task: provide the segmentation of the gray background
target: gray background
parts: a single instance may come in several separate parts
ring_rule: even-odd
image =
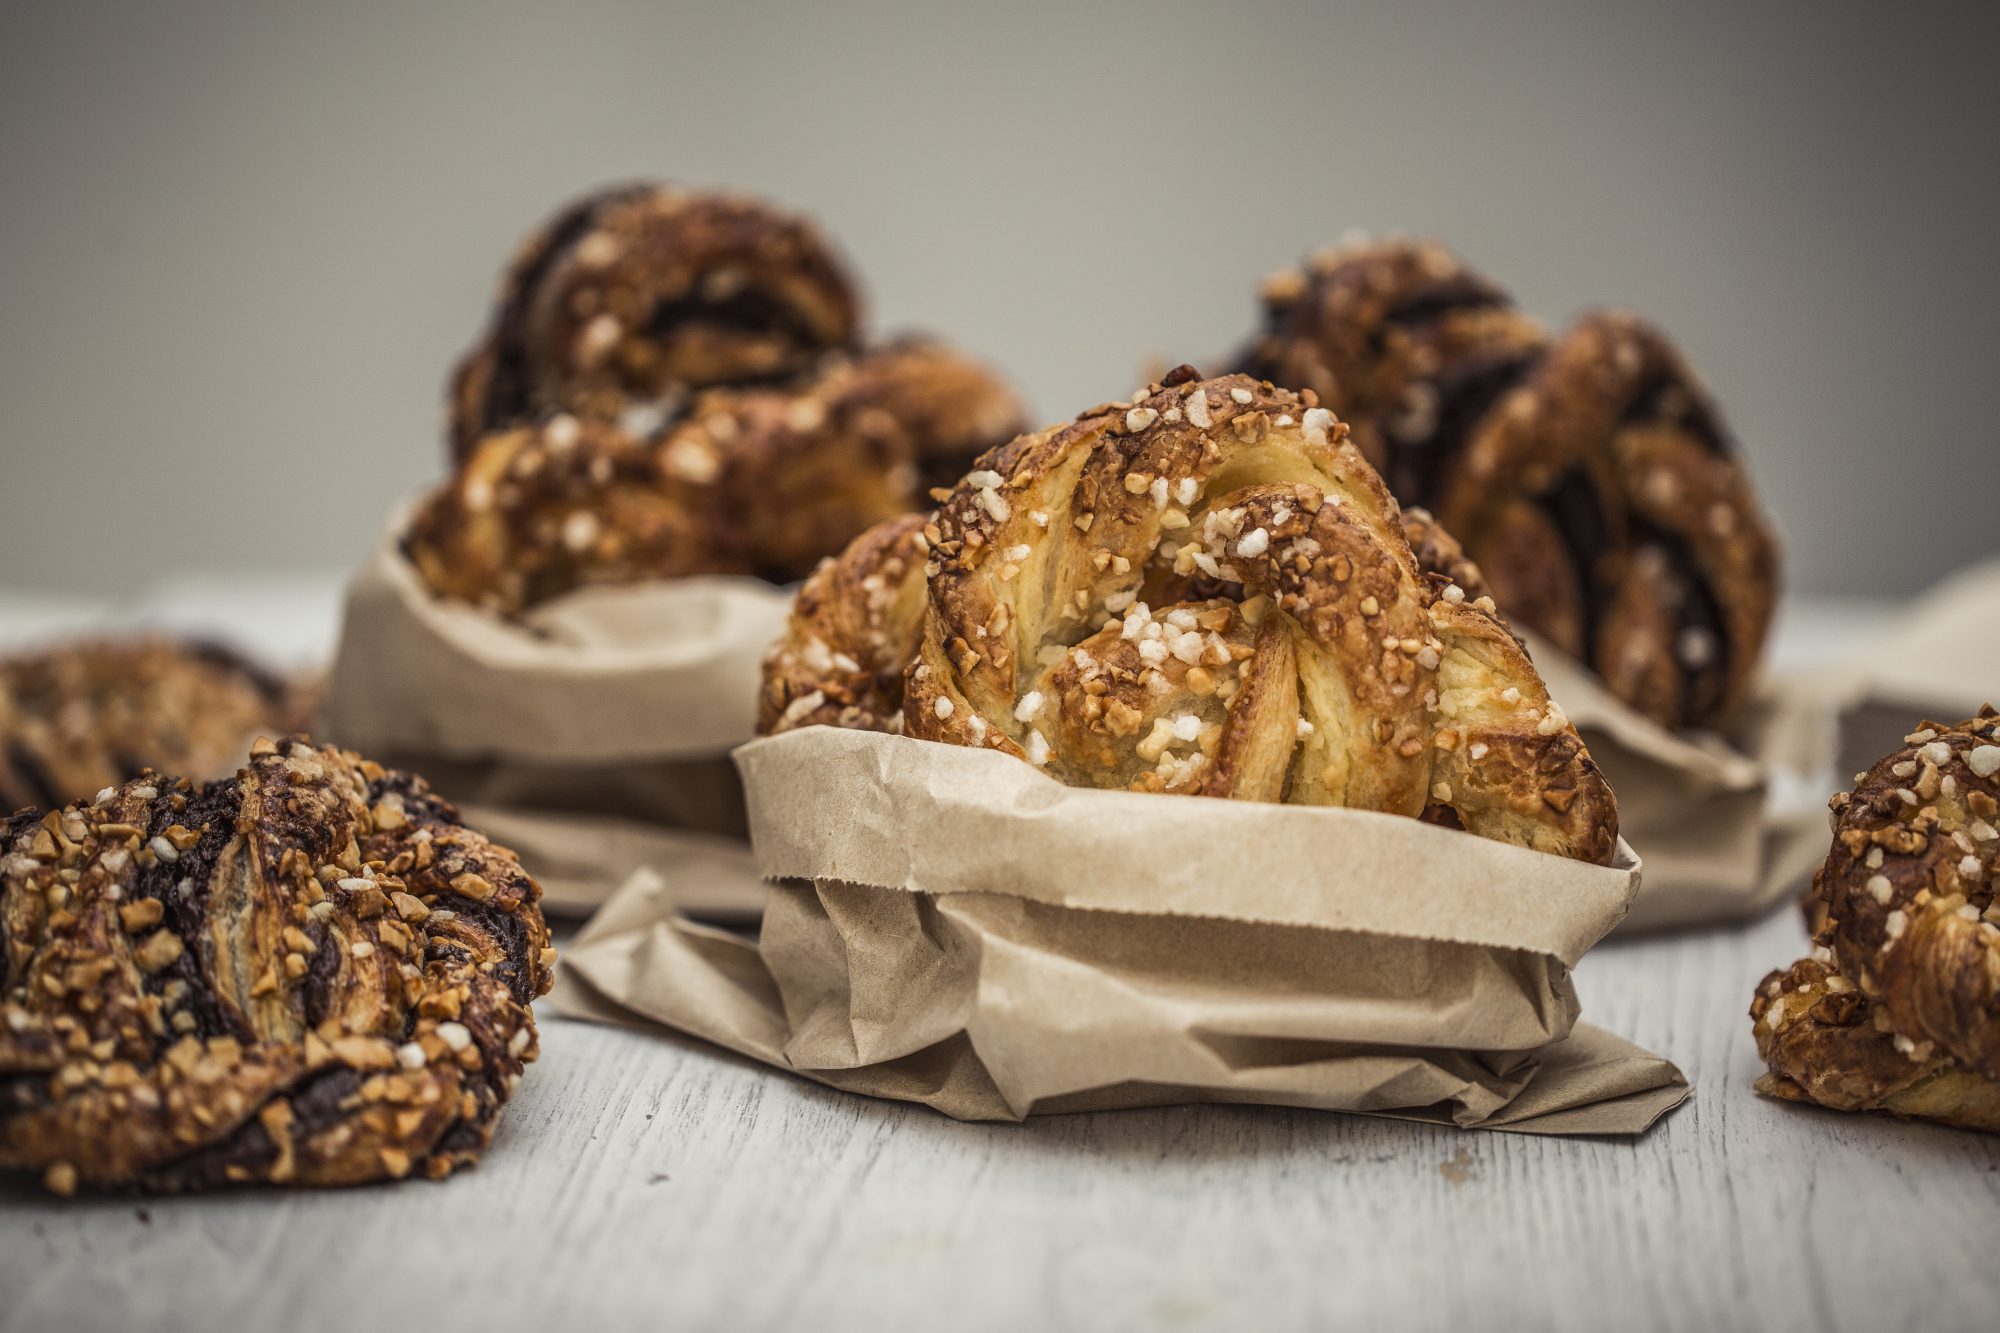
[[[1992,240],[2000,128],[1994,7],[1649,5],[987,5],[968,10],[847,4],[394,6],[286,13],[264,5],[10,4],[0,11],[0,585],[116,593],[184,568],[345,568],[357,561],[397,498],[437,477],[441,380],[482,319],[498,268],[524,231],[572,191],[639,174],[747,187],[820,215],[869,283],[878,327],[931,326],[999,362],[1050,419],[1130,389],[1144,359],[1213,357],[1250,327],[1256,278],[1352,226],[1431,232],[1457,247],[1550,320],[1597,301],[1633,305],[1667,326],[1716,388],[1788,537],[1792,586],[1818,592],[1901,593],[1992,549],[1999,521],[1990,395],[2000,271]]]

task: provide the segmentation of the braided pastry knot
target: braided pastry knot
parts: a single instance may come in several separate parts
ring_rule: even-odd
[[[1129,401],[1090,410],[1070,424],[1023,436],[980,460],[921,533],[929,559],[919,571],[909,555],[917,536],[907,527],[879,529],[823,570],[802,594],[791,634],[767,663],[766,730],[818,721],[883,726],[890,663],[914,639],[901,707],[908,734],[1020,756],[1069,784],[1348,807],[1425,816],[1536,849],[1607,863],[1616,847],[1616,803],[1594,764],[1488,600],[1418,568],[1394,501],[1328,410],[1240,375],[1202,381],[1186,366]],[[902,624],[914,579],[922,578],[919,627]]]
[[[797,383],[710,389],[695,396],[684,415],[641,436],[614,422],[562,413],[481,439],[455,474],[417,507],[403,549],[436,592],[513,615],[579,586],[705,574],[754,573],[782,583],[804,577],[819,559],[877,522],[920,505],[926,483],[958,476],[966,460],[1015,432],[1022,416],[1017,396],[984,365],[938,343],[906,338],[853,358],[833,358]]]
[[[2000,903],[1993,886],[2000,869],[2000,715],[1991,708],[1953,727],[1928,721],[1832,802],[1835,841],[1812,887],[1816,955],[1766,979],[1752,1003],[1753,1031],[1771,1071],[1760,1091],[1845,1109],[1881,1109],[2000,1132]]]
[[[204,785],[149,774],[53,813],[27,809],[0,823],[0,1169],[37,1168],[59,1193],[80,1183],[173,1190],[255,1182],[328,1186],[420,1174],[438,1178],[478,1158],[537,1043],[530,1002],[550,987],[553,956],[536,886],[511,853],[470,830],[420,780],[296,737],[277,745],[261,740],[236,778]]]
[[[1595,670],[1618,697],[1670,729],[1715,725],[1742,699],[1755,670],[1773,612],[1778,575],[1777,545],[1733,445],[1705,390],[1663,334],[1627,314],[1587,314],[1554,339],[1516,308],[1503,291],[1432,242],[1390,242],[1328,252],[1265,283],[1266,327],[1240,358],[1246,371],[1313,391],[1353,426],[1356,442],[1402,502],[1430,507],[1480,564],[1507,612]]]
[[[860,304],[855,285],[830,243],[809,223],[746,197],[635,183],[601,191],[570,204],[524,245],[507,274],[490,330],[455,372],[451,398],[453,452],[462,460],[481,437],[557,409],[607,421],[661,403],[695,387],[780,379],[804,371],[828,351],[854,348],[858,340]]]

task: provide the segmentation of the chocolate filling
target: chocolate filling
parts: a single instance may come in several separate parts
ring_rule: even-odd
[[[523,343],[519,327],[531,302],[554,267],[592,230],[607,209],[643,195],[645,187],[635,186],[606,192],[576,204],[548,228],[543,245],[529,264],[515,276],[508,300],[494,319],[495,359],[482,412],[482,429],[490,430],[504,427],[533,416],[531,355]]]
[[[475,1154],[484,1148],[490,1131],[488,1125],[477,1121],[461,1119],[453,1122],[438,1139],[430,1152],[429,1157],[449,1156],[457,1154]]]
[[[209,920],[207,905],[215,871],[226,845],[234,838],[242,797],[240,780],[233,778],[193,788],[183,809],[176,811],[166,798],[154,803],[147,837],[159,836],[176,823],[200,833],[198,840],[172,863],[161,859],[139,871],[132,886],[133,897],[158,899],[163,905],[163,925],[187,944],[174,963],[145,979],[146,990],[156,995],[175,979],[187,982],[187,997],[182,1007],[192,1014],[196,1025],[192,1034],[204,1040],[227,1035],[249,1043],[257,1037],[246,1021],[221,1002],[211,979],[202,968],[200,943],[206,936]]]
[[[301,1004],[306,1026],[317,1027],[330,1015],[333,985],[340,972],[340,950],[329,943],[324,927],[315,923],[306,932],[317,948],[309,959],[307,972],[301,983]]]
[[[194,657],[245,678],[268,703],[282,702],[290,692],[286,681],[228,645],[214,640],[195,638],[184,641],[187,652]]]
[[[1436,282],[1392,305],[1384,314],[1381,321],[1381,328],[1419,329],[1455,312],[1501,307],[1511,304],[1504,294],[1471,274],[1460,274]]]
[[[391,771],[368,785],[368,802],[371,807],[379,803],[385,795],[395,794],[402,802],[406,818],[416,823],[454,825],[460,822],[460,813],[452,803],[428,789],[419,789],[417,777],[400,771]]]
[[[1680,377],[1661,370],[1644,382],[1629,402],[1619,421],[1619,427],[1656,423],[1669,426],[1693,438],[1712,454],[1724,457],[1733,456],[1734,447],[1711,404]],[[1676,394],[1679,402],[1671,401]]]
[[[1461,451],[1482,419],[1499,399],[1517,384],[1533,365],[1534,355],[1487,353],[1464,357],[1452,363],[1429,384],[1437,396],[1435,420],[1427,435],[1410,436],[1384,431],[1391,445],[1384,477],[1392,493],[1405,505],[1435,507],[1444,482],[1455,471]]]
[[[818,342],[815,334],[795,308],[754,287],[744,287],[717,301],[696,291],[677,299],[658,303],[643,329],[647,336],[663,340],[690,326],[705,326],[732,332],[775,335],[796,346],[809,347]]]
[[[1610,528],[1601,500],[1586,473],[1575,468],[1563,473],[1555,485],[1538,499],[1567,550],[1577,574],[1580,591],[1579,619],[1580,639],[1586,655],[1593,655],[1597,628],[1603,617],[1603,605],[1608,593],[1600,573],[1600,563],[1610,543]]]
[[[229,1167],[245,1167],[254,1178],[276,1158],[277,1149],[260,1119],[252,1116],[224,1139],[163,1165],[150,1174],[170,1187],[194,1190],[230,1185]],[[358,1100],[364,1075],[343,1065],[308,1074],[284,1095],[292,1112],[294,1142],[306,1140],[341,1119],[347,1106]]]
[[[441,899],[437,905],[455,911],[461,916],[476,921],[501,943],[504,957],[491,966],[491,974],[503,980],[516,1000],[525,1005],[533,998],[532,981],[526,958],[528,946],[526,928],[517,914],[498,910],[487,903],[482,903],[456,895]],[[428,956],[443,958],[451,956],[445,950],[456,947],[449,940],[433,937]]]
[[[21,782],[22,790],[5,792],[11,806],[16,807],[30,806],[57,807],[64,803],[64,798],[55,790],[53,781],[36,753],[16,738],[8,743],[6,752],[7,762]]]
[[[1685,538],[1635,518],[1635,551],[1651,547],[1661,552],[1682,595],[1678,600],[1676,633],[1670,648],[1680,676],[1680,726],[1711,714],[1722,700],[1730,676],[1732,645],[1725,629],[1724,611]],[[1690,665],[1681,648],[1690,633],[1706,636],[1713,648],[1706,663]]]

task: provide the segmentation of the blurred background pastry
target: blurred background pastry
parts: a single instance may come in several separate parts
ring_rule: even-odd
[[[1507,614],[1594,670],[1619,699],[1669,729],[1716,727],[1743,701],[1763,651],[1780,584],[1778,545],[1734,444],[1706,390],[1662,332],[1623,312],[1591,312],[1555,336],[1520,311],[1504,291],[1432,241],[1386,241],[1325,251],[1263,284],[1264,326],[1239,358],[1245,371],[1285,386],[1311,389],[1352,427],[1355,440],[1403,503],[1430,508],[1480,565]]]
[[[606,188],[565,206],[525,243],[505,276],[489,330],[453,374],[451,439],[457,457],[490,431],[522,424],[551,409],[614,420],[628,413],[671,412],[685,391],[708,386],[784,379],[808,370],[824,353],[858,346],[861,300],[845,264],[812,223],[745,196],[638,183]]]
[[[0,658],[0,809],[55,808],[131,778],[147,768],[205,778],[224,773],[239,760],[244,746],[259,734],[284,734],[304,726],[313,703],[313,687],[269,670],[220,643],[153,635],[68,640]]]
[[[874,345],[863,340],[857,286],[815,226],[751,199],[664,186],[621,186],[571,204],[529,241],[507,275],[491,328],[454,375],[450,406],[454,474],[416,509],[404,549],[437,593],[512,615],[578,586],[725,572],[793,582],[877,521],[929,507],[929,489],[950,485],[980,452],[1009,438],[1024,425],[1021,400],[989,367],[933,339],[912,336]]]

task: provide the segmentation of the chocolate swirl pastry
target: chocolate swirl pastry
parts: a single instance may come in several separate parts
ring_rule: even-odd
[[[227,771],[255,734],[290,731],[304,724],[309,692],[224,647],[213,643],[145,636],[68,642],[0,660],[0,809],[60,805],[154,768],[208,776]]]
[[[1816,954],[1766,978],[1752,1002],[1753,1032],[1770,1072],[1757,1086],[1765,1094],[1847,1110],[1880,1110],[2000,1133],[2000,905],[1993,888],[2000,865],[2000,715],[1991,708],[1955,726],[1926,721],[1892,754],[1858,777],[1854,790],[1833,797],[1834,843],[1813,884]]]
[[[1281,273],[1264,285],[1265,328],[1240,358],[1247,372],[1314,392],[1353,426],[1355,440],[1402,502],[1431,508],[1485,571],[1499,603],[1514,617],[1597,671],[1614,694],[1663,726],[1679,729],[1717,725],[1744,696],[1761,653],[1774,606],[1778,574],[1777,545],[1731,440],[1705,390],[1662,333],[1623,313],[1588,314],[1554,338],[1516,308],[1504,292],[1436,244],[1392,242],[1317,254],[1304,270]]]
[[[756,574],[782,583],[801,578],[823,557],[875,523],[921,505],[927,478],[957,474],[966,459],[1016,430],[1022,409],[1010,389],[981,364],[935,343],[907,339],[855,357],[829,358],[812,375],[788,384],[705,390],[679,418],[643,437],[618,424],[561,413],[484,438],[450,479],[420,505],[408,529],[404,551],[436,593],[514,615],[579,586],[716,573]]]
[[[1416,815],[1552,853],[1608,863],[1616,847],[1616,803],[1588,754],[1489,600],[1417,565],[1396,504],[1332,415],[1314,401],[1238,375],[1205,381],[1186,366],[1127,401],[1091,409],[1071,423],[1024,436],[982,458],[920,532],[929,562],[913,573],[915,533],[880,529],[824,570],[802,593],[788,637],[767,664],[763,714],[767,731],[822,721],[892,730],[880,713],[894,698],[885,671],[914,636],[917,656],[902,680],[902,728],[919,738],[999,750],[1076,785],[1338,806]],[[1446,536],[1435,535],[1435,558],[1470,570]],[[903,626],[921,575],[921,624]]]
[[[23,810],[0,824],[0,1168],[41,1170],[49,1188],[68,1194],[80,1184],[171,1191],[244,1184],[344,1185],[420,1174],[438,1179],[478,1158],[537,1043],[530,1002],[549,988],[553,958],[535,884],[511,854],[469,829],[421,780],[298,738],[257,744],[236,778],[201,785],[149,774],[57,811]]]
[[[557,410],[609,420],[634,411],[646,415],[692,387],[783,379],[808,369],[826,352],[856,347],[860,301],[842,262],[815,226],[750,198],[636,183],[605,190],[572,203],[526,243],[507,274],[489,332],[459,366],[450,396],[454,455],[463,458],[481,438]]]

